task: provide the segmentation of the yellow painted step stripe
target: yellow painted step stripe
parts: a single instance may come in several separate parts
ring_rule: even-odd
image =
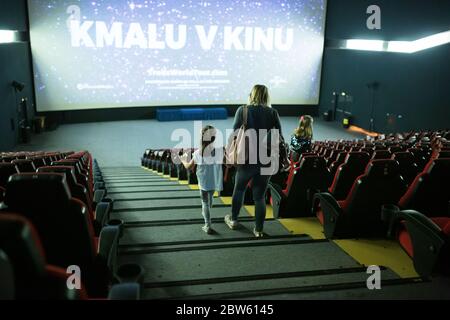
[[[223,203],[227,205],[231,205],[232,201],[232,197],[225,197],[221,196],[220,198]]]
[[[279,222],[290,232],[294,234],[305,234],[309,236],[315,240],[320,240],[325,239],[322,226],[316,217],[304,217],[302,218],[287,218],[279,219]]]
[[[403,278],[410,277],[419,277],[414,268],[412,259],[408,256],[396,241],[372,239],[346,239],[344,240],[333,240],[337,245],[361,264],[366,266],[371,265],[378,265],[387,267]]]
[[[244,207],[249,214],[249,215],[254,217],[255,215],[255,206],[253,205],[244,205]],[[266,208],[266,219],[273,218],[273,211],[271,206],[269,205],[267,205]]]

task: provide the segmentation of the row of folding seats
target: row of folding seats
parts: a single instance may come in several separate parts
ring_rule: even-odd
[[[372,160],[366,168],[365,173],[357,178],[347,196],[342,200],[336,199],[331,193],[321,193],[314,196],[317,202],[316,215],[324,226],[324,231],[327,238],[340,238],[360,236],[382,236],[386,231],[386,225],[381,219],[382,205],[397,205],[401,208],[418,210],[430,217],[435,215],[444,216],[450,216],[449,208],[450,192],[444,187],[450,178],[450,158],[443,158],[439,159],[432,159],[420,174],[414,180],[408,188],[401,176],[398,163],[393,160]]]
[[[186,181],[190,184],[197,184],[198,182],[196,175],[196,167],[194,166],[191,170],[187,170],[179,161],[179,156],[186,155],[190,158],[196,149],[194,148],[186,148],[184,149],[146,149],[141,159],[141,164],[142,166],[177,179],[180,181]],[[235,168],[224,166],[223,169],[224,178],[223,176],[223,189],[221,193],[222,196],[231,196],[234,188],[234,182]]]
[[[437,273],[450,274],[450,191],[446,186],[450,180],[450,153],[448,140],[439,140],[439,134],[431,139],[431,144],[424,143],[416,144],[403,152],[395,152],[392,157],[400,166],[400,174],[407,181],[409,186],[406,192],[399,198],[398,193],[399,188],[391,188],[394,181],[383,183],[376,182],[382,189],[373,189],[369,197],[363,197],[364,191],[370,190],[370,179],[373,162],[367,167],[364,175],[357,178],[350,193],[345,200],[337,201],[328,193],[318,194],[315,198],[318,204],[315,209],[319,219],[324,226],[324,232],[327,237],[382,236],[386,234],[396,239],[413,260],[416,271],[423,277],[427,277]],[[383,174],[388,176],[392,168],[384,167]],[[390,200],[385,198],[381,203],[379,199],[387,196],[393,196]]]
[[[338,158],[328,167],[324,158],[310,153],[302,155],[300,165],[295,165],[291,167],[290,172],[286,180],[281,182],[272,179],[270,186],[271,194],[272,198],[276,198],[275,205],[275,213],[276,217],[311,216],[312,198],[316,192],[328,191],[338,200],[344,200],[349,193],[356,179],[364,173],[369,162],[377,159],[370,159],[370,156],[365,152],[340,152]],[[398,170],[408,186],[419,172],[417,166],[413,161],[412,155],[406,152],[397,152],[392,155],[392,159],[399,163]]]
[[[325,158],[330,142],[325,146],[320,143],[312,146],[320,155],[314,152],[301,155],[304,163],[299,167],[300,161],[293,163],[289,174],[279,174],[272,177],[269,190],[274,204],[274,212],[276,217],[311,216],[312,200],[314,193],[328,191],[338,200],[344,200],[347,196],[358,177],[364,173],[369,162],[381,158],[392,159],[399,163],[398,169],[408,187],[419,172],[419,168],[415,163],[416,159],[413,154],[407,151],[391,153],[381,149],[387,146],[383,144],[376,145],[362,144],[367,148],[378,148],[371,158],[367,152],[348,152],[343,150],[352,150],[351,144],[333,143],[333,150],[329,155],[329,159]],[[167,150],[157,150],[156,152],[150,151],[146,154],[155,154],[153,158],[149,157],[150,163],[149,167],[157,171],[167,173],[157,167],[161,164],[172,159],[171,152]],[[183,181],[188,179],[190,183],[197,183],[191,177],[196,175],[192,172],[187,172],[182,165],[178,165],[178,178]],[[408,147],[392,143],[389,148],[393,150],[404,150]],[[416,147],[417,157],[423,157],[425,151]],[[231,180],[226,191],[231,195],[233,187]],[[251,197],[246,197],[246,203],[252,203]],[[171,150],[180,155],[183,150]],[[225,171],[232,171],[227,167]],[[310,158],[309,156],[323,159]],[[332,155],[336,155],[335,161]],[[382,156],[377,156],[379,152]],[[228,181],[233,179],[223,179]]]
[[[37,169],[37,172],[17,173],[10,175],[5,187],[3,201],[1,205],[2,212],[0,216],[5,212],[12,212],[28,219],[35,227],[42,241],[48,263],[64,269],[72,265],[78,265],[82,271],[82,280],[90,297],[106,297],[110,283],[115,280],[117,249],[122,227],[122,221],[109,221],[109,214],[113,201],[103,198],[106,193],[100,170],[88,152],[64,154],[64,158],[51,162],[51,166],[43,166]],[[102,190],[95,190],[95,185],[103,186]]]

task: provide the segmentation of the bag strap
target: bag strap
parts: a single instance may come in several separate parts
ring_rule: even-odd
[[[248,111],[248,107],[246,104],[243,108],[243,124],[245,128],[247,127],[247,123]]]

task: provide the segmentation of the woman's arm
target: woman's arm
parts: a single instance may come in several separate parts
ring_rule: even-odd
[[[279,130],[280,137],[281,136],[283,136],[282,133],[281,125],[279,115],[277,111],[278,110],[273,109],[274,111],[274,127]]]
[[[237,130],[238,129],[242,126],[243,122],[243,108],[241,105],[236,112],[234,119],[233,126],[233,130]]]

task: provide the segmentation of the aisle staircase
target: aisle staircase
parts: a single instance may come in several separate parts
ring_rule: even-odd
[[[343,240],[329,241],[324,238],[320,225],[314,218],[274,219],[269,206],[264,231],[266,237],[258,239],[252,234],[254,206],[246,206],[242,209],[239,228],[233,231],[227,228],[223,220],[224,215],[230,212],[231,198],[215,196],[212,212],[213,228],[216,232],[212,235],[205,234],[201,228],[203,221],[198,187],[141,167],[106,167],[102,169],[109,196],[114,199],[114,211],[111,218],[125,221],[124,233],[119,248],[119,264],[138,263],[145,269],[142,297],[146,299],[272,299],[347,298],[365,299],[376,298],[450,298],[448,281],[426,281],[418,277],[409,258],[396,243],[384,240]],[[367,265],[380,265],[382,290],[368,290],[367,285]]]

